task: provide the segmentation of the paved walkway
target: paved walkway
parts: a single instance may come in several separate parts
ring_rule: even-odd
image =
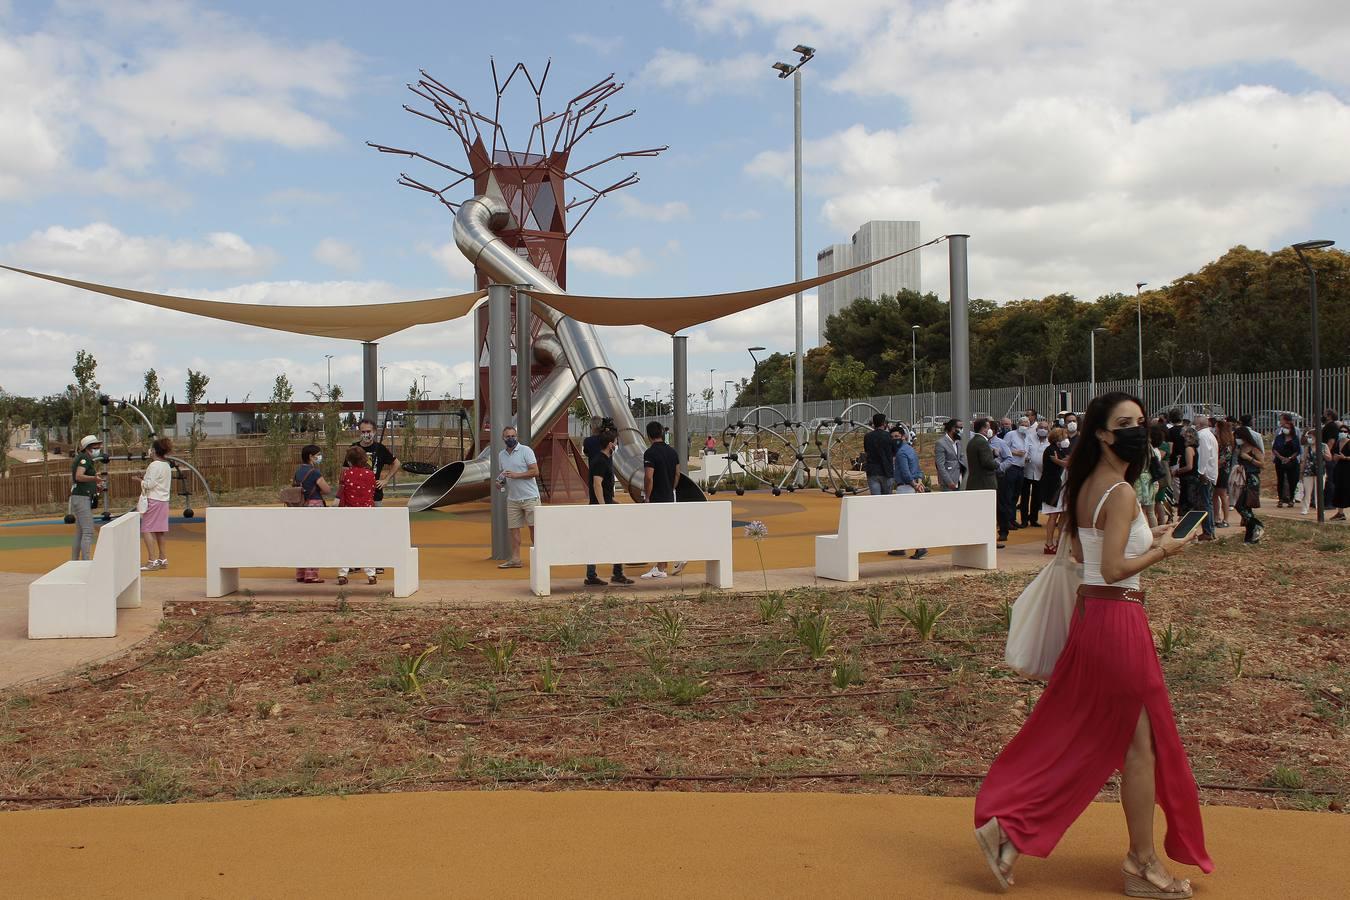
[[[0,864],[6,894],[15,897],[369,897],[410,896],[596,898],[623,897],[664,898],[943,898],[991,896],[997,890],[971,835],[972,799],[874,795],[740,793],[483,791],[441,792],[0,813]],[[1196,881],[1198,898],[1344,898],[1350,873],[1350,816],[1209,806],[1204,810],[1209,849],[1219,868],[1209,877],[1179,865],[1173,870]],[[1051,898],[1119,897],[1124,825],[1117,805],[1093,804],[1048,860],[1022,859],[1012,896]]]

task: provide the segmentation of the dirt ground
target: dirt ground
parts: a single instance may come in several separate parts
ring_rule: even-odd
[[[1030,577],[981,573],[940,583],[871,585],[848,590],[733,597],[710,591],[641,604],[594,594],[547,604],[413,609],[351,603],[340,594],[325,605],[234,602],[171,607],[158,635],[131,655],[60,683],[0,695],[0,808],[416,790],[450,786],[610,787],[691,790],[829,790],[967,795],[1034,705],[1042,687],[1010,673],[1001,663],[1008,605]],[[1350,793],[1350,582],[1346,539],[1298,522],[1274,520],[1259,547],[1228,541],[1200,546],[1152,571],[1147,580],[1150,613],[1185,743],[1207,803],[1339,810]]]

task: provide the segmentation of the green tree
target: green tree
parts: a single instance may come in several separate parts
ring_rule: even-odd
[[[279,374],[275,380],[268,407],[265,446],[265,455],[272,473],[273,487],[280,488],[289,466],[288,452],[292,430],[291,407],[294,391],[285,374]]]
[[[839,400],[862,398],[870,394],[876,381],[876,375],[858,360],[847,357],[831,364],[825,377],[825,385],[834,399]]]
[[[186,401],[191,411],[191,422],[188,433],[189,443],[189,451],[194,457],[198,446],[205,436],[204,425],[204,414],[203,401],[210,378],[202,373],[189,368],[187,372],[186,389]]]
[[[72,368],[76,383],[68,387],[74,415],[73,420],[74,430],[81,436],[98,431],[99,415],[98,397],[100,385],[96,379],[97,361],[92,354],[84,350],[78,350]]]
[[[415,461],[419,443],[418,415],[419,411],[420,391],[415,378],[408,391],[402,434],[401,445],[397,455],[404,461]],[[494,422],[494,428],[501,428],[498,424]]]
[[[155,435],[163,434],[165,430],[165,423],[166,405],[156,369],[152,368],[145,372],[143,386],[143,396],[139,407],[149,420]]]
[[[11,431],[14,426],[13,416],[16,406],[14,398],[0,387],[0,477],[6,473],[10,462],[9,453],[11,442]]]
[[[342,445],[342,428],[341,405],[342,388],[335,383],[327,389],[323,411],[323,428],[325,455],[323,469],[331,485],[336,485],[338,474],[342,461],[339,449],[346,450]]]

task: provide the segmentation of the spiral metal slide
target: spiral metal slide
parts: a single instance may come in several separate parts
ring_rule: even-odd
[[[555,334],[534,341],[535,359],[555,365],[552,373],[533,394],[531,411],[535,434],[521,436],[528,443],[547,430],[566,412],[579,388],[589,410],[613,421],[620,437],[613,458],[616,477],[635,495],[644,488],[643,455],[648,445],[626,401],[622,381],[610,366],[594,326],[574,320],[541,302],[534,303],[534,312]],[[495,234],[510,222],[510,211],[500,199],[480,195],[462,204],[454,220],[453,233],[457,247],[488,279],[501,284],[530,284],[532,296],[566,293]],[[473,461],[455,461],[434,472],[411,496],[407,507],[415,512],[479,498],[489,493],[489,450],[485,449]],[[681,478],[676,500],[683,502],[706,500],[702,490],[688,478]]]

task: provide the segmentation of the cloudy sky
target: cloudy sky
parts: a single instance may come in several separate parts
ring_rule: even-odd
[[[0,262],[146,290],[259,303],[347,303],[420,298],[468,289],[471,275],[450,241],[450,215],[430,197],[394,185],[400,170],[433,178],[429,168],[369,150],[367,139],[457,160],[452,136],[400,109],[413,99],[404,86],[422,67],[484,108],[491,105],[490,55],[502,66],[553,63],[548,95],[559,102],[611,72],[628,85],[616,103],[639,114],[582,145],[579,156],[596,160],[616,150],[669,144],[661,158],[636,160],[642,183],[602,203],[572,239],[569,286],[594,294],[666,295],[748,288],[792,279],[791,87],[768,68],[798,42],[819,48],[805,72],[805,244],[810,274],[818,247],[845,239],[865,219],[920,219],[924,236],[970,232],[971,293],[1000,301],[1063,291],[1086,297],[1175,279],[1238,243],[1269,250],[1311,236],[1350,242],[1350,4],[1328,2],[1029,0],[685,0],[621,5],[583,0],[496,4],[120,0],[0,0]],[[359,394],[359,345],[232,326],[90,295],[0,272],[0,388],[29,395],[61,390],[77,348],[95,353],[105,389],[133,392],[151,365],[179,395],[188,366],[211,375],[210,399],[264,398],[279,371],[301,386],[324,381],[330,353],[334,381]],[[691,332],[691,387],[749,375],[748,344],[792,348],[791,298]],[[472,392],[468,328],[452,324],[414,329],[381,344],[390,398],[424,375],[432,394]],[[643,392],[669,383],[669,339],[644,329],[606,329],[612,364]],[[923,258],[924,286],[945,295],[945,251],[938,247]],[[815,297],[807,297],[807,346],[814,344]],[[529,122],[512,106],[507,121]],[[612,165],[615,180],[634,166]]]

